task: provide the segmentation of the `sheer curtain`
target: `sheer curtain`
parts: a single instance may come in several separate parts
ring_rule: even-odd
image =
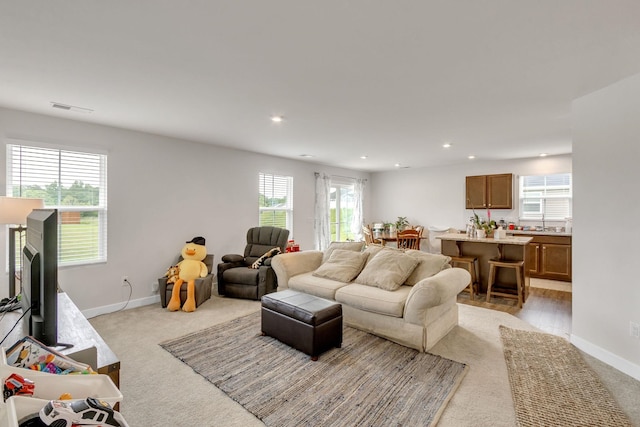
[[[330,192],[331,178],[327,174],[315,173],[316,182],[315,183],[316,190],[315,199],[315,212],[314,231],[315,249],[323,251],[329,246],[331,240],[329,219],[330,221]]]
[[[366,179],[354,179],[354,205],[352,221],[351,227],[353,233],[355,237],[355,241],[363,241],[364,237],[362,233],[363,219],[363,204],[364,190],[366,182]]]

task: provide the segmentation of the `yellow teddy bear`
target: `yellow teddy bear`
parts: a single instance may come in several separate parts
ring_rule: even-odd
[[[196,310],[195,291],[195,279],[200,277],[205,278],[208,273],[207,266],[201,261],[206,258],[207,251],[205,245],[205,237],[198,236],[187,242],[182,249],[181,253],[183,260],[178,263],[179,272],[178,279],[174,285],[171,298],[167,307],[169,311],[176,311],[180,309],[180,290],[183,282],[187,282],[187,298],[181,309],[186,312],[192,312]]]

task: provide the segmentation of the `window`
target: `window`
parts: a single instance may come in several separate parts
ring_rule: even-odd
[[[354,184],[342,184],[332,181],[330,191],[330,232],[332,241],[346,241],[355,240],[355,236],[352,227],[355,203],[354,192]]]
[[[59,265],[83,264],[107,261],[107,196],[106,192],[107,174],[107,155],[73,151],[63,149],[7,144],[7,195],[14,197],[32,197],[44,199],[45,207],[59,209]]]
[[[293,177],[261,173],[259,175],[259,226],[271,226],[288,229],[293,236],[293,199],[292,197]]]
[[[567,218],[572,216],[572,176],[570,172],[561,174],[532,176],[520,176],[520,219],[525,220],[554,220],[563,221]]]

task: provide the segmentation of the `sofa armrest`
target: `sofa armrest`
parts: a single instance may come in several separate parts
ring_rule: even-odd
[[[441,271],[435,275],[421,280],[414,286],[409,294],[405,305],[404,316],[405,320],[411,323],[423,325],[426,313],[429,308],[438,306],[457,296],[457,294],[467,287],[471,279],[471,275],[466,269],[458,268],[450,268]]]
[[[280,254],[274,257],[271,262],[273,268],[276,274],[278,286],[280,290],[288,288],[288,283],[290,278],[297,275],[309,272],[314,271],[321,265],[323,257],[323,252],[314,250],[295,252]]]

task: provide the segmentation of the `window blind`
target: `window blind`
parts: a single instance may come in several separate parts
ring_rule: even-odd
[[[89,153],[56,148],[7,144],[7,195],[15,197],[31,197],[42,198],[46,207],[59,209],[59,265],[81,264],[107,261],[107,156],[103,154]]]
[[[545,220],[564,220],[572,215],[572,177],[571,173],[564,173],[560,174],[531,176],[520,176],[520,218],[526,220],[540,220],[544,217]]]
[[[259,173],[259,226],[271,226],[288,229],[292,236],[293,210],[293,199],[292,197],[293,177],[263,173]]]

